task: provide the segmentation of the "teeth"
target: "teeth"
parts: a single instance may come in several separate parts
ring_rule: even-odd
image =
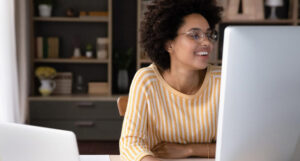
[[[209,52],[197,52],[196,55],[204,56],[209,54],[207,53]]]

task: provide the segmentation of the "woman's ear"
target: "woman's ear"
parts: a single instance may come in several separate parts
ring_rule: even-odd
[[[171,53],[172,47],[172,42],[173,41],[169,40],[165,43],[165,50],[169,52],[170,53]]]

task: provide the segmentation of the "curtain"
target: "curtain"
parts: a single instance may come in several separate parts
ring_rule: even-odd
[[[30,49],[29,41],[28,12],[28,4],[25,3],[29,1],[19,0],[0,0],[0,59],[0,122],[9,122],[24,123],[26,119],[27,110],[28,82],[28,64]]]
[[[15,21],[16,27],[15,29],[16,33],[17,65],[19,89],[19,97],[20,121],[21,123],[25,123],[27,119],[28,103],[29,89],[30,85],[29,81],[30,75],[29,68],[30,70],[31,51],[30,34],[31,36],[30,24],[31,21],[30,16],[31,18],[30,11],[30,7],[29,3],[32,1],[24,0],[15,0]]]

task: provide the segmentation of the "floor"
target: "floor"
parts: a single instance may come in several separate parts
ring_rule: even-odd
[[[117,141],[78,141],[79,153],[82,154],[119,154],[119,142]]]

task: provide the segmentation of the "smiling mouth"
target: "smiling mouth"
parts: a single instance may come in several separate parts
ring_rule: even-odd
[[[195,52],[195,55],[202,56],[207,56],[208,54],[208,52],[206,51],[203,51],[199,52]]]

